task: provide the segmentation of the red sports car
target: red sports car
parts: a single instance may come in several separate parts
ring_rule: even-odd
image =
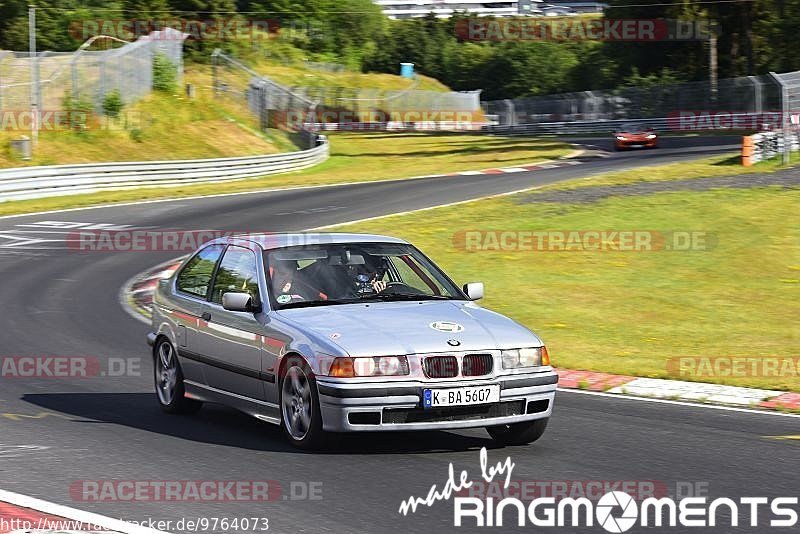
[[[653,148],[657,147],[658,141],[658,137],[651,127],[645,124],[626,124],[614,133],[614,142],[615,150],[620,150],[636,148]]]

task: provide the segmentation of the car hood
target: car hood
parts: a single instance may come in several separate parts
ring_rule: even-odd
[[[480,351],[538,346],[542,344],[539,338],[529,330],[511,319],[470,302],[460,301],[424,301],[420,302],[379,302],[290,309],[279,311],[278,315],[312,337],[319,337],[324,344],[335,343],[351,356],[393,355],[463,351]]]

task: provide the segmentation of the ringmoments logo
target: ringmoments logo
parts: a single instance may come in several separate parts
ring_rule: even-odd
[[[512,484],[511,476],[515,465],[510,457],[490,467],[485,447],[480,450],[480,479],[473,480],[465,469],[456,475],[453,464],[449,465],[447,480],[443,486],[432,485],[425,498],[412,496],[400,503],[399,513],[405,516],[414,513],[422,506],[431,507],[441,501],[453,500],[453,526],[482,527],[525,526],[544,527],[600,527],[604,532],[623,533],[637,527],[737,527],[746,523],[752,527],[796,527],[798,523],[798,497],[768,497],[712,498],[704,495],[663,497],[651,496],[638,500],[625,491],[610,490],[595,500],[585,497],[565,497],[543,496],[524,501],[514,496],[500,498],[463,496],[476,482],[491,483],[503,480],[505,490]]]

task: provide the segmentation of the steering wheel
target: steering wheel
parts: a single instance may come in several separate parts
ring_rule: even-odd
[[[397,281],[387,282],[386,290],[387,292],[405,295],[415,295],[420,294],[419,290],[409,285],[402,282]],[[392,291],[388,291],[391,287]]]

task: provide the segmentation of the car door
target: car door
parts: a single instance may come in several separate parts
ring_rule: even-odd
[[[261,303],[257,257],[254,251],[243,246],[229,245],[217,268],[209,299],[203,309],[197,334],[198,350],[204,357],[204,370],[208,385],[219,390],[258,400],[264,399],[261,345],[262,341],[262,326],[258,318],[262,315],[249,312],[232,312],[222,308],[222,295],[227,292],[245,292],[250,294],[254,303]]]
[[[198,251],[181,269],[176,275],[174,297],[170,299],[170,317],[174,321],[176,341],[181,362],[182,371],[185,379],[196,383],[205,384],[206,380],[203,370],[203,364],[197,359],[198,345],[197,336],[200,318],[204,310],[211,285],[213,274],[217,264],[226,246],[219,244],[212,244]]]

